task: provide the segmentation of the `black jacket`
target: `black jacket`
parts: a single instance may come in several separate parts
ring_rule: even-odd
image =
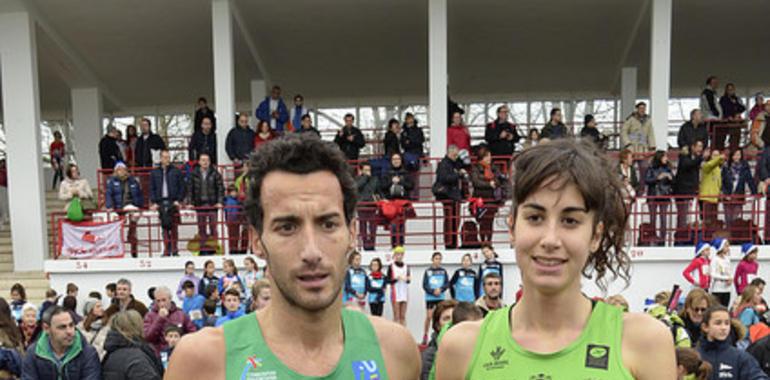
[[[409,197],[409,193],[414,188],[414,183],[409,173],[405,169],[403,165],[398,168],[391,168],[384,176],[381,182],[382,184],[382,192],[387,199],[405,199]],[[393,185],[393,177],[399,177],[400,181],[398,185]]]
[[[314,135],[319,138],[321,138],[321,135],[319,131],[315,127],[311,127],[307,129],[301,127],[295,131],[297,132],[295,133],[303,134],[308,133]]]
[[[647,195],[651,197],[662,196],[668,196],[672,194],[673,173],[670,167],[661,165],[657,167],[650,166],[647,170],[645,176],[645,182],[647,186]],[[665,173],[671,174],[672,179],[667,178],[659,179],[658,176]]]
[[[100,140],[99,147],[99,151],[101,167],[103,169],[113,170],[118,161],[122,161],[125,159],[122,155],[116,139],[109,136],[110,135],[106,135]]]
[[[359,200],[363,202],[372,202],[376,200],[375,196],[379,199],[383,198],[382,197],[380,180],[374,176],[362,176],[364,175],[356,177],[356,181],[358,192]]]
[[[513,154],[515,150],[515,144],[521,139],[514,125],[508,122],[500,124],[496,121],[495,121],[486,125],[485,135],[485,139],[493,156],[509,156]],[[513,140],[505,140],[500,138],[500,134],[505,130],[513,136]]]
[[[723,118],[730,118],[735,116],[739,116],[745,112],[746,108],[741,102],[739,98],[733,95],[732,97],[724,95],[720,99],[720,105],[722,109],[723,113]]]
[[[459,160],[452,161],[450,158],[446,156],[439,162],[436,173],[436,182],[444,186],[446,190],[447,195],[445,199],[456,201],[461,201],[462,199],[461,180],[463,177],[460,171],[462,164]]]
[[[415,154],[421,157],[423,156],[423,145],[425,140],[423,130],[415,123],[413,127],[408,127],[404,124],[402,133],[400,139],[401,145],[405,153],[410,153]]]
[[[473,195],[477,198],[482,198],[486,201],[494,200],[495,196],[494,197],[495,188],[492,187],[489,181],[484,178],[484,167],[480,164],[476,164],[472,167],[471,174],[471,179],[473,186]],[[499,170],[496,166],[492,165],[491,167],[494,177],[496,187],[505,186],[505,182]]]
[[[196,110],[194,122],[194,132],[198,132],[201,128],[201,124],[204,117],[208,116],[212,121],[212,132],[216,131],[216,118],[213,110],[212,110],[207,107],[200,109]]]
[[[740,350],[734,347],[727,341],[709,341],[702,337],[699,343],[697,349],[701,356],[702,360],[711,363],[713,370],[711,379],[728,379],[755,380],[768,379],[767,375],[763,373],[755,359],[748,353]]]
[[[543,138],[547,138],[553,140],[553,139],[564,138],[569,137],[570,133],[566,126],[560,122],[558,124],[554,125],[549,122],[542,129],[540,137]]]
[[[162,379],[164,370],[162,364],[152,348],[145,342],[130,341],[118,332],[114,330],[108,332],[104,347],[106,354],[103,361],[102,368],[102,372],[104,380],[145,380]]]
[[[151,167],[153,166],[151,150],[160,150],[165,149],[165,143],[159,135],[152,133],[150,133],[146,139],[141,135],[137,138],[135,150],[135,159],[137,167]]]
[[[239,126],[235,126],[229,131],[226,140],[226,152],[231,161],[238,159],[243,160],[247,160],[254,147],[255,132],[250,128],[244,128]]]
[[[674,179],[674,194],[683,195],[697,195],[699,191],[700,177],[700,166],[702,161],[702,157],[695,157],[691,155],[680,155],[679,158],[676,175]]]
[[[217,165],[217,139],[216,135],[213,131],[208,134],[204,134],[202,131],[198,131],[193,134],[190,142],[188,154],[190,160],[197,160],[201,154],[206,153],[210,156],[212,165]]]
[[[383,141],[385,157],[390,157],[397,152],[399,154],[403,153],[400,140],[398,136],[392,131],[387,131]]]
[[[677,142],[680,149],[691,146],[696,141],[702,141],[704,144],[704,148],[708,146],[709,137],[706,125],[702,123],[696,128],[691,121],[687,121],[681,126],[677,136]]]
[[[770,336],[761,339],[757,341],[747,348],[747,352],[754,357],[765,374],[770,375]]]
[[[204,182],[201,167],[196,167],[192,173],[188,185],[188,192],[190,203],[194,206],[200,206],[213,205],[217,203],[222,203],[224,198],[225,193],[222,176],[215,168],[209,166],[207,178]],[[206,190],[207,195],[204,200],[203,194],[204,186]]]
[[[365,138],[360,130],[354,126],[352,127],[343,127],[340,133],[337,134],[334,141],[338,146],[348,160],[358,160],[360,151],[366,144]],[[353,136],[353,140],[349,141],[347,136]]]
[[[181,170],[170,164],[165,173],[168,196],[168,200],[182,202],[184,199],[186,185]],[[163,199],[162,193],[164,172],[162,167],[154,168],[150,173],[150,201],[156,204],[160,203]]]

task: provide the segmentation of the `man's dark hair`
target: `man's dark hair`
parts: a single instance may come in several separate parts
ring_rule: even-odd
[[[550,117],[553,117],[556,113],[561,111],[561,109],[557,107],[553,108],[552,108],[550,112]]]
[[[183,283],[182,288],[182,289],[186,289],[190,288],[194,289],[195,288],[195,284],[191,281],[189,280],[187,280]]]
[[[696,112],[700,111],[700,109],[698,108],[694,108],[696,109],[692,109],[690,113],[690,120],[692,120]]]
[[[208,300],[204,301],[203,308],[205,312],[209,315],[211,315],[215,314],[217,305],[216,301],[210,299],[206,299]]]
[[[202,102],[207,103],[207,99],[204,97],[199,97],[197,101],[198,102]]]
[[[71,311],[75,311],[77,307],[77,299],[73,296],[65,296],[63,299],[62,303],[62,307],[67,310]]]
[[[716,77],[718,76],[711,75],[707,77],[706,81],[706,85],[710,85],[713,80],[718,78]]]
[[[50,326],[52,318],[59,314],[65,313],[69,314],[69,311],[61,306],[55,305],[47,308],[43,314],[41,320],[43,324]]]
[[[223,295],[223,298],[229,295],[230,296],[235,296],[239,298],[240,299],[241,294],[239,290],[232,288],[230,288],[226,290]]]
[[[302,121],[306,119],[311,119],[311,116],[309,114],[305,114],[301,117],[301,121]]]
[[[149,125],[148,126],[152,127],[152,123],[150,119],[148,118],[143,118],[142,117],[141,122],[145,122]]]
[[[442,257],[442,253],[437,251],[432,254],[431,259],[433,259],[437,256]]]
[[[91,291],[88,296],[90,298],[94,298],[100,300],[102,300],[102,296],[100,292],[96,291]]]
[[[482,284],[485,284],[488,279],[501,279],[501,275],[499,273],[495,272],[489,272],[483,277]]]
[[[112,292],[116,292],[116,283],[109,283],[105,286],[105,290],[106,289]]]
[[[173,332],[177,332],[180,336],[183,335],[183,330],[178,326],[174,324],[170,324],[164,328],[163,335],[165,336],[170,333]]]
[[[300,94],[296,94],[294,97],[294,101],[295,100],[299,99],[304,101],[304,97]]]
[[[452,322],[454,326],[462,322],[467,321],[474,321],[478,320],[483,319],[483,313],[481,309],[477,306],[469,302],[459,302],[454,308],[452,315]]]
[[[503,109],[507,109],[509,108],[505,105],[500,105],[502,106],[498,106],[496,110],[496,114],[499,114]]]
[[[66,286],[66,293],[70,293],[78,291],[78,289],[79,289],[77,285],[73,283],[68,283]]]
[[[206,115],[201,118],[201,125],[203,120],[208,119],[213,125],[213,119],[210,115]]]
[[[764,286],[766,285],[766,281],[761,278],[754,278],[750,283],[751,286]]]
[[[353,114],[349,113],[348,113],[344,115],[343,119],[345,119],[349,117],[353,119],[354,121],[355,119],[355,118]]]
[[[264,209],[261,203],[261,189],[264,179],[270,172],[281,171],[296,174],[307,174],[324,171],[329,171],[335,175],[339,183],[343,197],[343,205],[346,222],[349,224],[354,217],[357,200],[357,187],[345,157],[335,144],[312,137],[305,134],[298,135],[288,135],[264,144],[260,148],[260,152],[251,156],[250,167],[247,184],[248,196],[245,206],[250,223],[261,234],[263,226]]]
[[[645,102],[641,101],[643,102],[638,102],[635,106],[635,108],[639,108],[641,106],[645,106],[646,108],[646,102]]]

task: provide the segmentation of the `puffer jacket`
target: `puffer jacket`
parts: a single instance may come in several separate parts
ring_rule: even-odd
[[[103,372],[105,380],[158,380],[162,379],[163,373],[163,366],[159,359],[147,343],[127,340],[123,335],[116,331],[112,330],[108,334],[105,344],[106,355],[103,364]]]
[[[655,138],[652,127],[650,118],[646,115],[641,118],[635,113],[628,117],[622,127],[621,132],[621,144],[623,147],[627,147],[635,153],[642,153],[648,151],[648,149],[655,146]]]
[[[728,340],[722,341],[712,341],[702,338],[698,345],[697,349],[701,356],[702,360],[710,363],[713,368],[712,379],[728,379],[753,380],[768,379],[768,376],[762,372],[757,362],[751,355],[732,346]]]
[[[106,208],[113,209],[121,209],[129,205],[132,205],[140,208],[144,206],[144,197],[139,183],[135,177],[127,177],[126,181],[122,181],[116,176],[112,176],[108,181],[106,187]],[[123,198],[124,186],[128,186],[129,188],[127,192],[129,194],[130,200]]]
[[[58,364],[51,349],[48,333],[43,332],[37,342],[29,347],[23,362],[22,380],[102,380],[102,375],[99,358],[96,350],[85,342],[80,333],[76,332],[72,345]]]
[[[213,205],[217,203],[222,203],[224,198],[225,193],[223,181],[221,174],[213,167],[209,167],[207,176],[204,182],[201,168],[196,168],[191,175],[188,185],[188,189],[187,193],[191,204],[195,206],[200,206]],[[206,188],[207,198],[203,200],[203,191],[204,185]]]

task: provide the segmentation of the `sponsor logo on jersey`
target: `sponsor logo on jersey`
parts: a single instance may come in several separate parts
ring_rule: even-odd
[[[380,372],[376,360],[367,360],[363,361],[352,361],[352,369],[355,380],[380,380],[381,378]]]
[[[483,368],[487,371],[503,369],[509,365],[509,361],[507,359],[503,360],[502,358],[507,351],[500,346],[497,346],[494,350],[489,353],[492,360],[483,364]]]
[[[540,373],[535,375],[530,376],[529,380],[552,380],[552,378],[551,376],[547,374]]]
[[[246,359],[246,363],[244,369],[240,378],[242,380],[277,380],[277,372],[263,369],[263,360],[255,356],[251,356]]]
[[[586,368],[591,368],[608,370],[609,363],[609,359],[610,347],[601,345],[588,344],[586,352]]]

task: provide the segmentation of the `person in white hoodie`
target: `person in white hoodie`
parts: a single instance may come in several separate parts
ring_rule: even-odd
[[[710,245],[715,248],[716,254],[711,262],[711,293],[724,307],[729,307],[733,280],[732,272],[730,264],[730,244],[728,240],[723,238],[715,238]]]

